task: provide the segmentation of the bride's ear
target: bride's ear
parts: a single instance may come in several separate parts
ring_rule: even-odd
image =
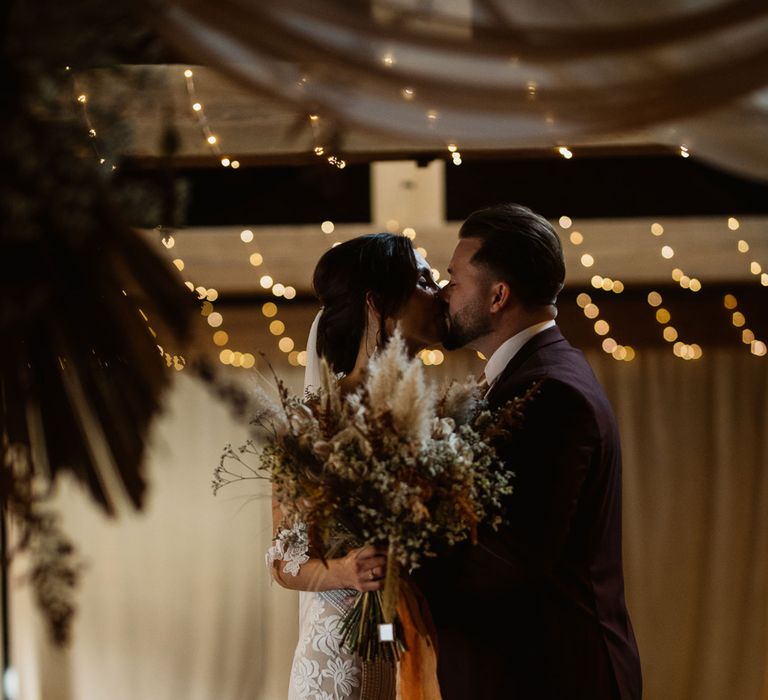
[[[368,291],[365,296],[365,300],[366,304],[367,314],[370,319],[371,315],[378,323],[381,318],[381,314],[376,305],[372,292]]]

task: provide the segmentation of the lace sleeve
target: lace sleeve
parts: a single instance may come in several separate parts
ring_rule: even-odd
[[[272,568],[276,560],[284,561],[283,571],[297,577],[301,565],[309,560],[309,544],[307,531],[305,523],[299,522],[289,529],[280,529],[274,539],[274,543],[266,553],[266,562],[268,569]]]

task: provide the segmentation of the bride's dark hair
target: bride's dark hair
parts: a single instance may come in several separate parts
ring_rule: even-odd
[[[314,271],[313,288],[323,308],[318,327],[317,349],[321,357],[325,357],[335,372],[349,373],[353,369],[357,356],[361,338],[365,330],[367,317],[366,296],[369,292],[380,317],[379,341],[382,345],[387,339],[385,320],[396,314],[414,291],[418,277],[418,269],[413,249],[409,239],[401,235],[385,233],[361,235],[331,248],[320,258]]]

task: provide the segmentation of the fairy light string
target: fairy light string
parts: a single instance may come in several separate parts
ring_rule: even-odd
[[[309,114],[307,116],[312,133],[314,146],[313,151],[316,156],[320,158],[324,158],[329,165],[334,166],[339,169],[344,169],[347,164],[340,156],[331,152],[329,144],[327,143],[328,139],[324,138],[322,132],[320,115],[316,114]]]
[[[217,158],[222,166],[226,168],[238,169],[240,165],[239,161],[222,152],[219,136],[214,132],[208,119],[204,105],[197,92],[194,77],[193,69],[187,68],[183,72],[189,107],[199,127],[205,143],[210,152]]]
[[[90,114],[88,106],[90,97],[87,92],[83,90],[70,66],[65,66],[65,72],[71,76],[75,97],[75,103],[79,108],[81,117],[87,131],[87,135],[98,164],[107,168],[112,172],[116,171],[118,167],[114,159],[105,155],[100,146],[99,138]],[[186,361],[183,355],[170,352],[161,345],[157,333],[154,329],[146,312],[137,303],[135,306],[137,313],[145,323],[148,332],[156,342],[156,346],[167,367],[181,372],[186,366]],[[161,238],[167,249],[173,247],[174,241],[173,237],[168,234]],[[130,296],[126,290],[121,289],[123,296],[130,299]],[[163,231],[160,226],[158,231]]]
[[[731,293],[726,293],[723,298],[723,306],[730,314],[731,323],[740,333],[742,342],[749,347],[751,354],[762,358],[768,355],[768,347],[765,341],[758,339],[755,334],[747,325],[747,318],[743,311],[739,308],[738,301],[735,295]],[[739,238],[736,244],[737,251],[742,255],[752,258],[749,263],[750,273],[756,276],[762,286],[768,287],[768,274],[763,269],[762,265],[752,256],[746,256],[750,251],[749,242],[744,238]],[[741,226],[740,221],[735,217],[728,217],[727,226],[732,233],[738,231]]]
[[[601,340],[601,346],[602,350],[618,361],[625,361],[629,362],[635,359],[637,353],[632,346],[622,344],[609,335],[610,331],[610,324],[604,319],[600,317],[600,308],[586,292],[582,292],[577,297],[576,302],[586,318],[592,322],[593,331]],[[623,292],[626,287],[621,280],[595,275],[591,279],[592,286],[597,290],[619,294]],[[582,251],[585,241],[584,235],[580,231],[572,230],[568,236],[568,241],[576,248]],[[588,269],[593,267],[596,262],[595,256],[588,252],[583,252],[580,257],[580,262],[582,266]],[[558,221],[559,227],[565,231],[571,230],[573,223],[569,216],[561,216]]]
[[[112,172],[116,171],[118,167],[114,158],[109,158],[105,155],[101,146],[99,137],[89,111],[89,106],[90,97],[86,91],[81,86],[75,74],[70,66],[65,66],[64,70],[71,78],[74,95],[74,101],[80,112],[81,118],[84,123],[88,140],[98,164]]]

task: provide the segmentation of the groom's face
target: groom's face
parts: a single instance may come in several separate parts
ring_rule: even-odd
[[[442,344],[448,349],[455,349],[467,345],[471,345],[473,341],[491,332],[492,322],[490,310],[491,298],[491,286],[488,272],[483,266],[474,264],[472,258],[481,245],[481,240],[473,238],[466,238],[459,241],[449,265],[450,283],[443,288],[442,297],[447,306],[447,316],[446,321],[447,331]]]

